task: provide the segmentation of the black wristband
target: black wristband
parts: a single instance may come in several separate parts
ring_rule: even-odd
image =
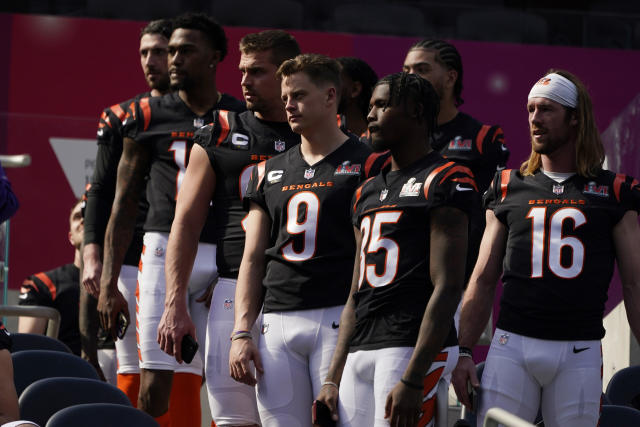
[[[416,384],[401,378],[400,381],[406,386],[413,389],[418,390],[423,390],[424,388],[422,385]]]
[[[472,356],[472,349],[468,347],[460,346],[459,347],[459,354],[461,355],[465,355]]]

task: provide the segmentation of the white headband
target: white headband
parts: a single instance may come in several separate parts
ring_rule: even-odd
[[[564,106],[573,108],[577,107],[578,95],[576,86],[568,79],[556,73],[551,73],[537,81],[533,86],[527,98],[544,97],[559,103]]]

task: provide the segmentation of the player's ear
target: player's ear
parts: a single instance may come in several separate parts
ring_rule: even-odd
[[[448,69],[446,73],[447,77],[446,82],[446,86],[449,87],[453,88],[458,78],[458,72],[454,69]]]
[[[220,61],[221,59],[221,52],[218,50],[213,50],[212,52],[212,56],[209,65],[210,68],[215,68]]]
[[[338,101],[336,88],[333,86],[328,86],[326,90],[326,101],[327,105],[331,104],[332,103],[336,103],[336,105]]]
[[[354,81],[352,86],[350,95],[352,99],[353,98],[357,98],[362,92],[362,83],[358,81]]]
[[[68,233],[68,240],[71,245],[74,246],[74,243],[72,239],[72,234],[70,230]]]

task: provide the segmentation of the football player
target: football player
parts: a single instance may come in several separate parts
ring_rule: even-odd
[[[351,291],[341,318],[338,345],[318,400],[323,401],[342,426],[387,425],[396,426],[433,425],[436,387],[441,377],[452,371],[457,359],[457,340],[452,318],[463,290],[465,253],[467,244],[467,216],[477,196],[476,185],[469,170],[443,157],[430,147],[429,138],[436,125],[440,100],[431,84],[417,75],[398,73],[384,78],[377,84],[371,98],[368,118],[371,143],[376,151],[391,150],[391,168],[361,185],[354,195],[351,212],[357,246],[357,252]],[[338,388],[340,392],[340,409],[337,408]]]
[[[380,158],[355,137],[348,137],[337,127],[336,116],[340,90],[340,66],[336,61],[321,55],[305,54],[282,63],[277,75],[282,78],[282,97],[291,129],[301,135],[301,145],[254,167],[244,200],[250,209],[245,223],[246,240],[236,288],[235,317],[229,361],[231,375],[236,380],[257,387],[258,407],[262,426],[308,426],[313,396],[319,392],[337,339],[340,315],[348,293],[355,246],[349,219],[349,203],[354,190],[368,174],[377,170]],[[252,328],[264,303],[263,323],[260,341]],[[260,375],[256,377],[252,362]]]
[[[136,103],[125,120],[123,154],[119,165],[115,200],[105,235],[105,251],[98,308],[103,326],[115,335],[118,315],[121,311],[129,319],[127,303],[117,288],[117,280],[125,253],[132,237],[140,192],[148,175],[147,192],[149,209],[144,227],[144,243],[140,264],[137,315],[141,373],[138,407],[156,418],[161,425],[170,425],[168,411],[169,395],[177,362],[160,349],[157,342],[157,328],[163,312],[165,297],[164,262],[168,237],[175,210],[175,202],[184,178],[195,131],[212,119],[214,110],[221,109],[244,111],[244,104],[228,95],[220,93],[216,85],[216,71],[218,63],[224,59],[227,51],[227,40],[222,27],[209,17],[201,14],[186,14],[175,19],[173,31],[168,45],[170,82],[175,91],[160,97],[143,98]],[[189,307],[196,322],[200,342],[204,342],[207,308],[195,300],[204,294],[217,276],[215,265],[215,238],[211,220],[201,234],[196,265],[189,284]],[[200,425],[199,392],[203,367],[201,355],[196,353],[194,361],[188,368],[190,374],[183,376],[186,385],[181,395],[182,403],[190,408],[180,422],[183,426]]]
[[[239,425],[259,425],[254,387],[234,381],[229,375],[228,360],[233,322],[235,287],[244,244],[244,231],[241,223],[246,214],[242,206],[242,200],[253,165],[299,144],[300,136],[292,131],[286,120],[286,115],[280,92],[280,81],[275,74],[281,62],[299,55],[300,50],[296,40],[285,31],[269,30],[258,33],[251,33],[242,38],[239,45],[241,56],[239,66],[242,76],[241,85],[249,111],[239,113],[223,110],[214,113],[213,123],[197,131],[196,139],[176,206],[176,215],[171,228],[166,256],[167,292],[164,315],[159,328],[158,338],[161,348],[181,362],[182,357],[180,344],[184,335],[194,333],[194,326],[186,309],[187,286],[196,253],[198,239],[207,217],[210,201],[213,205],[216,231],[218,281],[213,292],[207,328],[205,373],[212,417],[217,426]]]
[[[151,22],[142,29],[139,44],[139,52],[142,71],[150,90],[122,103],[116,104],[104,110],[99,121],[97,140],[98,146],[95,171],[88,191],[84,216],[85,226],[84,236],[82,281],[85,290],[95,297],[99,296],[99,282],[102,269],[102,250],[105,232],[115,194],[117,170],[123,147],[123,121],[127,110],[136,102],[143,98],[163,95],[169,91],[169,77],[167,57],[167,47],[172,30],[172,23],[167,20],[157,20]],[[147,210],[145,189],[141,193],[134,235],[124,258],[117,285],[129,307],[135,307],[136,303],[135,297],[138,268],[143,242],[143,227]],[[130,399],[133,405],[137,405],[139,386],[139,366],[135,327],[128,328],[123,337],[115,341],[117,364],[117,385]],[[88,319],[94,312],[97,301],[81,294],[81,306],[92,305],[94,310],[81,310],[80,322],[81,334],[85,328],[90,328]],[[95,351],[94,334],[89,331],[83,338],[90,358]],[[135,310],[130,310],[130,320],[132,325],[136,324]]]
[[[602,384],[602,356],[600,340],[605,334],[602,322],[608,286],[617,260],[629,323],[636,338],[640,338],[640,253],[637,249],[640,233],[637,218],[640,207],[640,184],[631,177],[603,169],[605,152],[594,120],[590,96],[577,77],[565,71],[550,71],[531,88],[527,102],[532,151],[519,170],[504,170],[498,173],[485,196],[487,226],[482,241],[480,254],[463,301],[459,335],[460,357],[452,381],[459,399],[469,407],[467,382],[478,388],[471,351],[489,317],[496,284],[501,274],[504,287],[499,318],[482,377],[482,394],[477,420],[482,420],[490,407],[499,407],[532,422],[541,406],[545,426],[594,426],[598,424]]]

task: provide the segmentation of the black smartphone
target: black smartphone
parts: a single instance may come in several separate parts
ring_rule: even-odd
[[[117,329],[116,333],[118,339],[123,339],[129,325],[129,322],[127,318],[124,313],[125,312],[120,311],[117,317],[117,323],[116,327]]]
[[[467,384],[467,389],[469,397],[469,401],[471,402],[471,411],[475,414],[477,414],[478,407],[479,401],[479,396],[477,388],[473,387],[469,381]]]
[[[198,349],[198,344],[195,340],[191,335],[185,335],[182,340],[181,347],[182,358],[184,362],[188,364],[191,363]]]
[[[312,418],[313,424],[322,427],[336,427],[336,421],[333,420],[331,416],[331,412],[328,406],[324,403],[322,401],[314,400],[312,407]]]

